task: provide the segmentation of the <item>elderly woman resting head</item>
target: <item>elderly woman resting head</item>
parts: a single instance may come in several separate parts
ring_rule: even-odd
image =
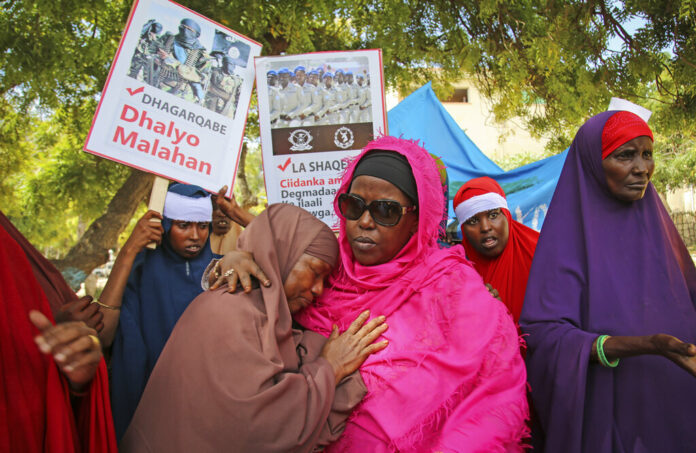
[[[121,445],[122,451],[204,451],[305,452],[336,439],[343,430],[347,416],[365,394],[364,382],[355,371],[370,354],[386,347],[387,341],[373,343],[387,328],[382,316],[365,323],[370,313],[362,312],[342,335],[335,328],[328,340],[320,335],[293,329],[291,314],[311,303],[323,292],[323,283],[335,264],[338,251],[335,236],[328,227],[305,211],[290,205],[279,204],[271,206],[252,222],[239,238],[240,250],[253,250],[256,258],[273,280],[284,284],[258,288],[247,293],[231,294],[223,290],[206,292],[194,300],[178,322],[154,369],[133,420]]]

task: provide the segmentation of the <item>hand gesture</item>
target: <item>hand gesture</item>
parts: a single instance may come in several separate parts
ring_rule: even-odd
[[[225,284],[229,285],[227,291],[231,293],[236,292],[237,284],[241,283],[245,293],[249,293],[252,289],[251,275],[255,276],[263,285],[267,287],[271,286],[271,282],[256,263],[253,259],[253,254],[239,250],[235,250],[226,253],[218,262],[209,275],[210,290],[216,289]]]
[[[139,253],[146,245],[152,242],[160,244],[164,233],[162,225],[161,226],[162,215],[155,211],[149,210],[139,219],[129,238],[124,245],[124,248],[131,248],[135,253]]]
[[[696,377],[696,345],[683,342],[677,338],[666,334],[657,334],[652,336],[652,341],[658,353],[664,356],[691,374]]]
[[[372,343],[388,329],[384,316],[375,317],[369,323],[364,324],[371,313],[367,310],[357,317],[346,331],[339,335],[338,327],[334,326],[332,333],[323,348],[321,354],[331,365],[336,375],[336,385],[345,377],[357,370],[370,355],[384,349],[388,344],[387,339],[378,343]]]
[[[493,297],[499,300],[500,301],[502,301],[498,291],[494,288],[493,288],[491,284],[487,283],[485,285],[492,297]]]
[[[84,296],[84,297],[66,304],[60,308],[60,311],[56,314],[55,319],[57,324],[74,321],[82,321],[89,327],[94,329],[100,333],[104,326],[103,321],[103,315],[96,304],[92,304],[92,296]]]
[[[225,195],[228,189],[227,184],[221,188],[217,194],[212,195],[213,199],[222,212],[224,214],[231,219],[235,220],[238,216],[238,212],[240,208],[234,196],[234,195],[229,199],[225,197]]]
[[[86,326],[84,322],[76,321],[59,324],[54,326],[47,317],[38,311],[32,310],[29,314],[30,321],[39,329],[40,333],[34,340],[43,353],[52,355],[59,368],[68,379],[73,390],[80,390],[92,380],[102,357],[101,345],[94,329]]]

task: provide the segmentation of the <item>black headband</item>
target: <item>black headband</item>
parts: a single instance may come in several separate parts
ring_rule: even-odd
[[[363,156],[357,165],[353,174],[352,180],[359,176],[364,175],[376,177],[382,179],[391,183],[401,190],[417,206],[418,200],[417,186],[410,166],[406,157],[394,151],[378,150],[373,150]]]

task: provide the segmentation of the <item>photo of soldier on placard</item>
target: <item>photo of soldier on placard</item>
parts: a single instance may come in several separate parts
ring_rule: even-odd
[[[233,118],[238,104],[242,81],[242,77],[234,72],[237,67],[246,67],[249,55],[250,47],[246,44],[220,31],[216,30],[211,54],[216,62],[211,72],[210,83],[206,92],[205,106],[209,109],[226,116]]]
[[[381,95],[381,67],[376,68],[364,51],[330,52],[279,57],[261,57],[262,65],[257,59],[257,88],[259,92],[259,105],[262,122],[266,117],[261,111],[268,111],[268,122],[262,128],[269,127],[274,155],[361,149],[374,135],[373,108],[373,98]],[[371,85],[371,74],[374,70],[378,72],[379,87],[375,91]],[[383,117],[383,102],[380,96],[377,110]]]
[[[287,67],[280,67],[276,70],[267,70],[268,96],[272,106],[271,128],[358,123],[371,123],[371,97],[369,70],[367,63],[349,62],[343,66],[353,69],[332,68],[332,64],[320,64],[312,68],[312,62],[301,62],[291,70]]]
[[[128,74],[131,77],[186,100],[203,106],[210,110],[233,119],[236,112],[243,80],[235,68],[246,68],[249,58],[250,46],[242,41],[219,30],[214,30],[210,50],[201,43],[202,30],[199,22],[191,18],[182,18],[176,26],[177,32],[163,31],[165,27],[159,19],[149,19],[143,27],[139,41],[134,52]],[[211,36],[211,29],[205,36]]]

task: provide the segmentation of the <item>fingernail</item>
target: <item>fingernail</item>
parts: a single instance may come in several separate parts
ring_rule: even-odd
[[[378,318],[383,321],[386,320],[386,317],[383,315]]]
[[[74,367],[70,365],[66,365],[63,369],[64,371],[69,372],[73,371]]]
[[[64,354],[62,353],[58,353],[54,355],[55,359],[60,362],[64,361],[66,358]]]
[[[269,287],[271,284],[271,282],[267,280],[267,281],[264,282],[264,286]]]
[[[50,351],[50,347],[42,336],[38,336],[34,339],[37,345],[41,352],[45,353],[49,353]]]

